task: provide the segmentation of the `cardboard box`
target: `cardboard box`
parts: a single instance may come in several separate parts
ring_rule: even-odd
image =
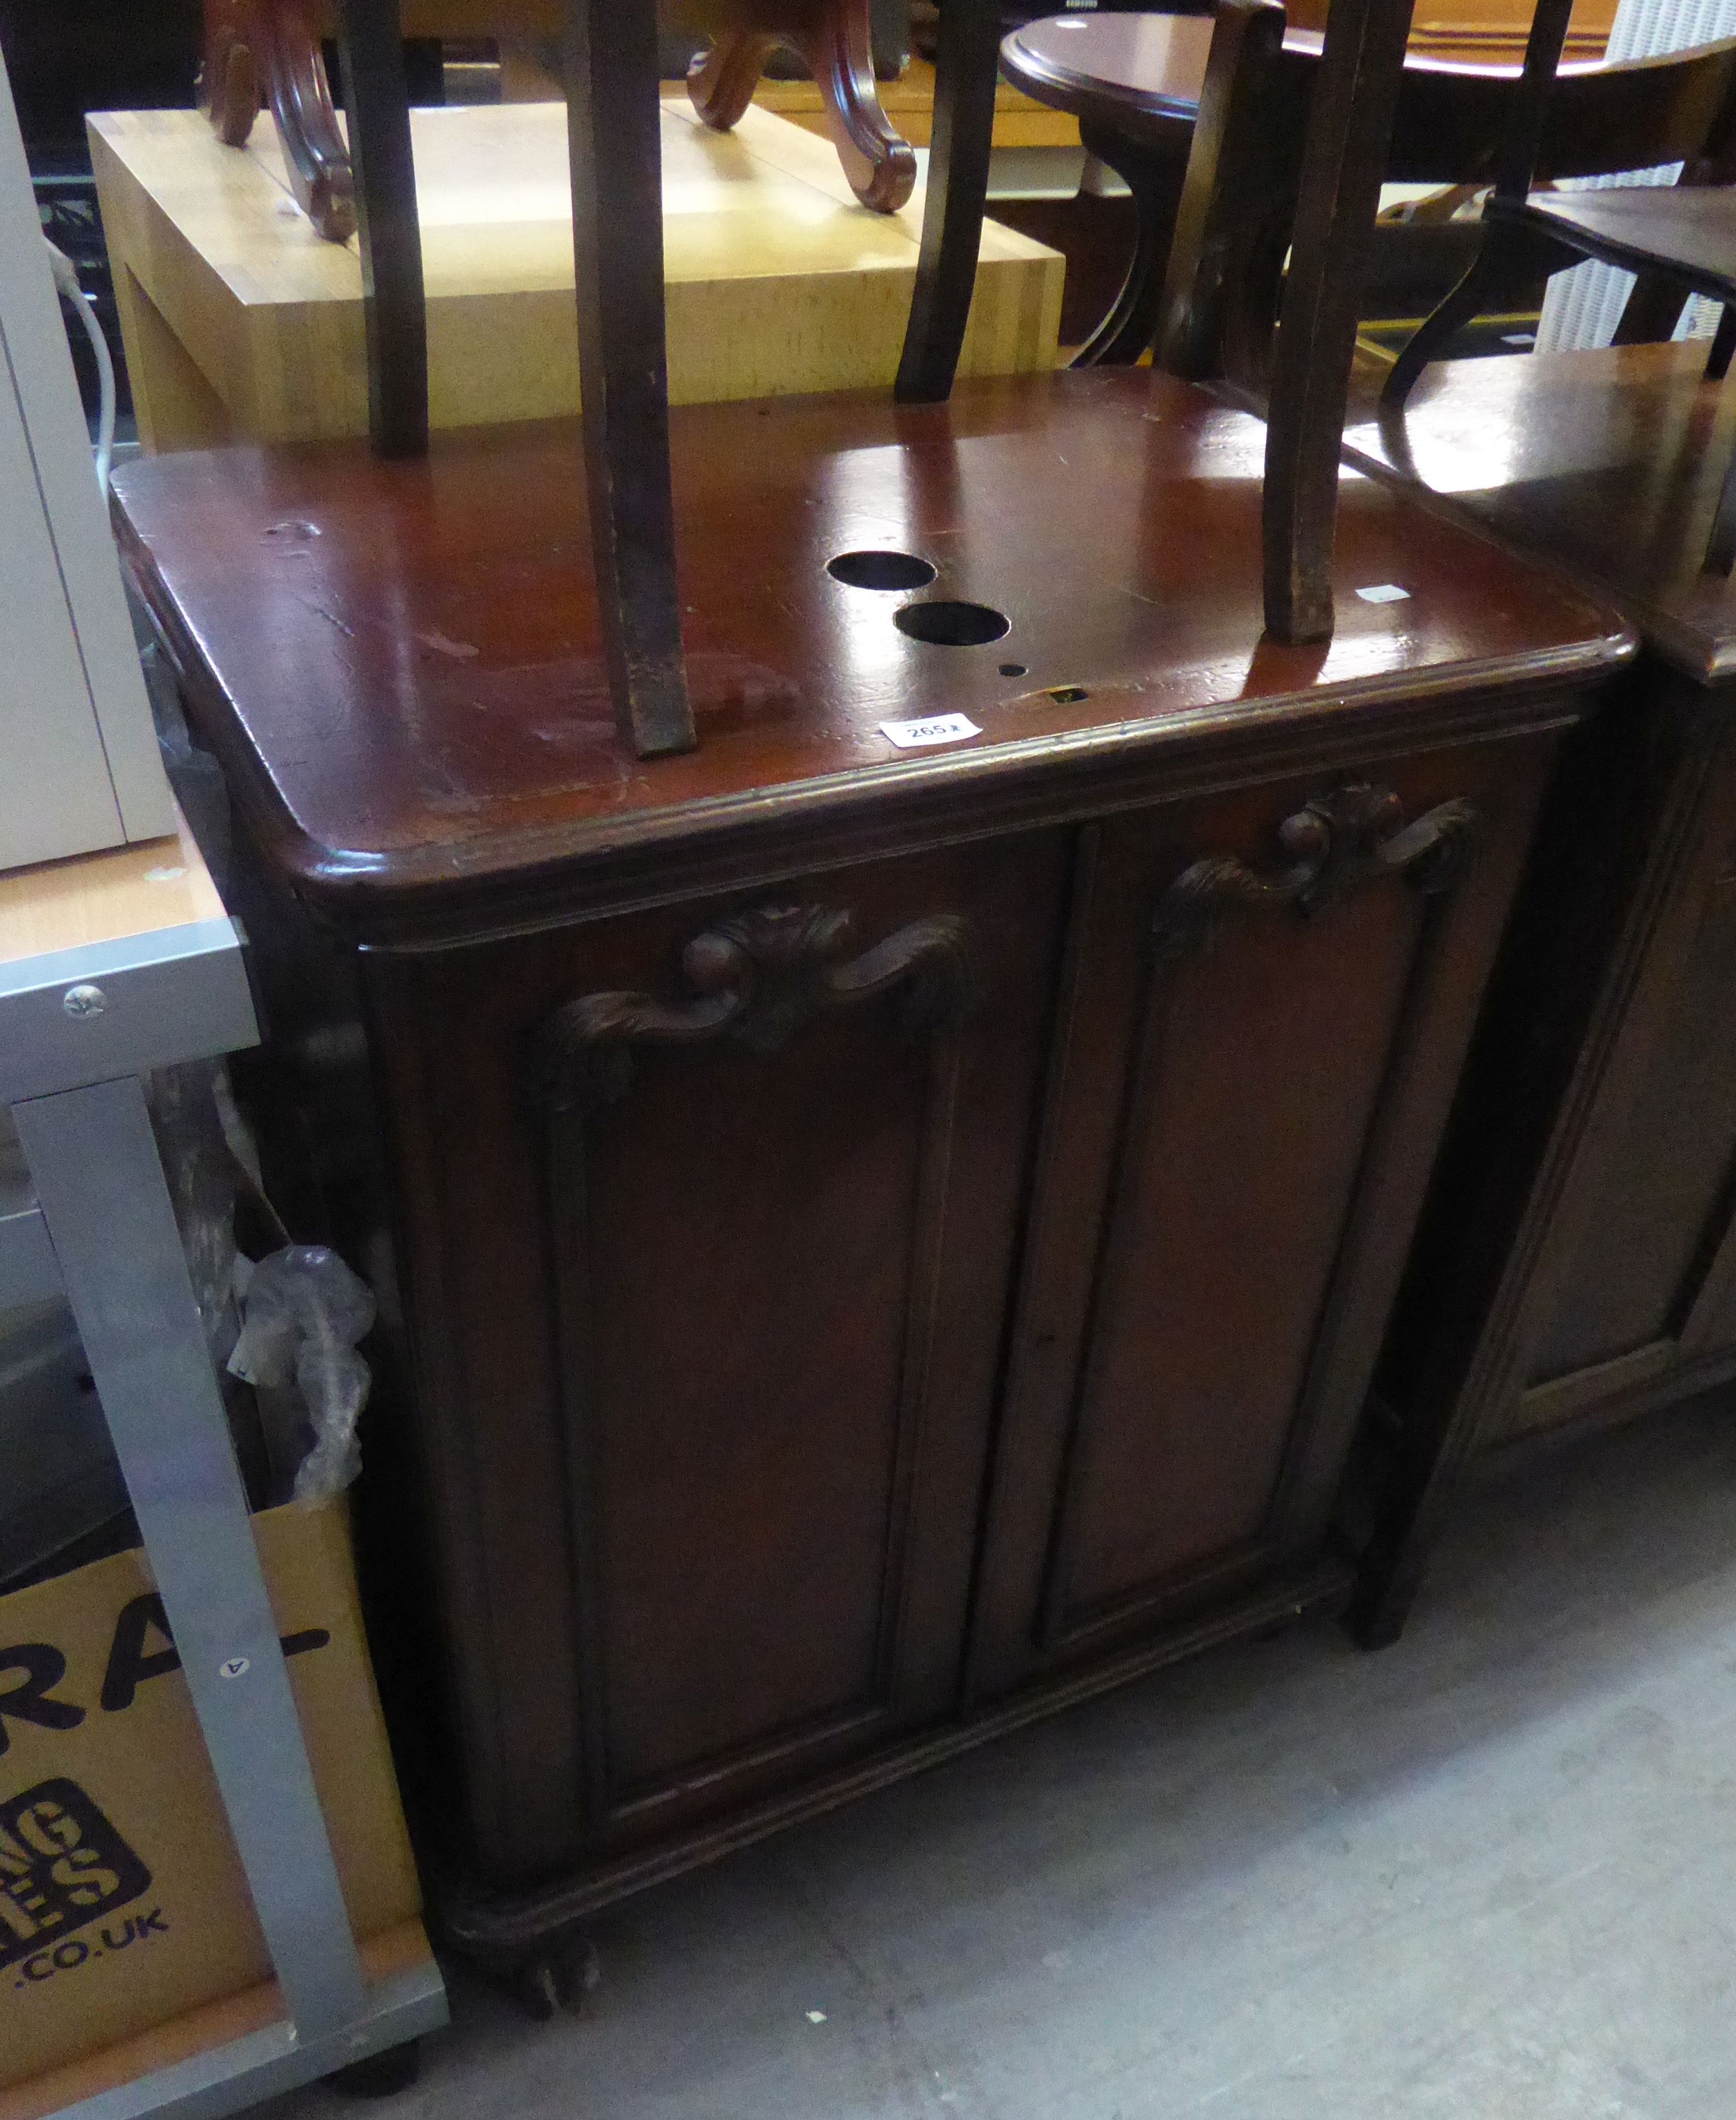
[[[39,2102],[8,2090],[270,1982],[271,1965],[149,1569],[142,1552],[121,1555],[0,1599],[0,2114]],[[360,1942],[415,1921],[420,1895],[361,1625],[344,1503],[311,1510],[287,1506],[254,1518],[255,1532],[352,1927]]]

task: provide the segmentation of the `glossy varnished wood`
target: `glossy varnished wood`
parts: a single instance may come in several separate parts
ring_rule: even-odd
[[[1351,461],[1414,486],[1527,550],[1545,555],[1622,603],[1659,654],[1702,683],[1736,674],[1736,585],[1701,572],[1701,560],[1736,421],[1736,400],[1704,378],[1704,346],[1689,342],[1447,364],[1431,373],[1399,412],[1365,400],[1353,408],[1345,440]]]
[[[913,404],[942,403],[953,387],[963,344],[981,239],[995,112],[998,9],[993,0],[960,0],[942,20],[936,58],[935,111],[917,281],[894,393],[901,402]]]
[[[1418,480],[1440,508],[1479,521],[1613,596],[1645,635],[1645,651],[1606,714],[1574,739],[1549,806],[1380,1374],[1385,1496],[1359,1600],[1360,1624],[1372,1639],[1397,1630],[1471,1452],[1622,1416],[1729,1374],[1736,1366],[1736,1092],[1728,881],[1736,839],[1736,590],[1701,565],[1728,447],[1724,392],[1703,379],[1702,351],[1691,343],[1449,365],[1426,375],[1401,416],[1385,411],[1351,428],[1352,453],[1380,476]]]
[[[1520,77],[1503,128],[1494,187],[1484,204],[1481,248],[1464,276],[1412,336],[1388,374],[1383,394],[1389,405],[1401,405],[1427,365],[1484,305],[1505,253],[1516,252],[1557,269],[1573,258],[1596,258],[1637,271],[1642,280],[1633,326],[1620,335],[1637,340],[1650,334],[1640,323],[1650,313],[1668,322],[1668,296],[1701,293],[1722,301],[1731,291],[1729,225],[1736,216],[1736,194],[1729,190],[1734,134],[1728,49],[1658,58],[1608,101],[1594,137],[1611,173],[1643,170],[1673,160],[1682,165],[1676,187],[1635,185],[1598,191],[1598,203],[1586,212],[1537,192],[1571,12],[1571,0],[1537,0]],[[1728,575],[1736,558],[1736,477],[1729,477],[1706,555],[1708,567]],[[1729,338],[1722,332],[1714,344],[1707,372],[1720,378],[1729,364]]]
[[[1324,1547],[1345,1455],[1402,1260],[1384,1234],[1411,1223],[1428,1172],[1427,1141],[1446,1105],[1553,746],[1538,742],[1477,762],[1458,751],[1407,764],[1325,798],[1296,782],[1109,822],[1083,835],[989,1523],[969,1686],[979,1699],[1072,1669],[1305,1563]],[[1399,849],[1390,867],[1367,857],[1380,844]],[[1323,840],[1304,828],[1329,816]]]
[[[1026,91],[1084,118],[1113,119],[1118,130],[1155,146],[1175,142],[1175,125],[1192,126],[1203,79],[1212,26],[1209,12],[1045,18],[1012,35],[1003,45],[1003,63]],[[1724,40],[1686,54],[1616,63],[1571,58],[1561,64],[1545,115],[1535,171],[1536,181],[1607,172],[1617,140],[1638,139],[1658,162],[1697,156],[1728,100],[1736,69],[1736,40]],[[1450,60],[1414,48],[1407,56],[1386,175],[1393,182],[1478,182],[1492,179],[1520,78],[1514,62]],[[1319,30],[1292,26],[1283,42],[1302,91],[1323,43]]]
[[[1137,1671],[1345,1593],[1332,1497],[1551,757],[1632,643],[1596,602],[1360,477],[1345,481],[1336,637],[1306,649],[1262,638],[1259,424],[1166,375],[1094,370],[905,408],[866,398],[678,411],[672,429],[697,751],[640,760],[612,725],[572,428],[439,437],[425,462],[384,464],[359,447],[161,458],[127,467],[117,504],[127,550],[242,810],[249,888],[299,895],[296,918],[256,923],[279,1041],[267,1158],[331,1209],[317,1230],[370,1264],[383,1289],[373,1509],[424,1495],[455,1774],[438,1801],[465,1885],[446,1899],[449,1934],[509,1964],[606,1901]],[[924,644],[894,621],[960,598],[1003,611],[1008,630],[975,648]],[[828,565],[849,551],[915,555],[935,579],[897,593],[849,586]],[[882,726],[950,713],[976,728],[958,743],[902,751]],[[412,1643],[435,1632],[394,1560],[383,1570]]]
[[[415,456],[426,450],[429,430],[428,365],[426,295],[399,9],[391,0],[345,0],[338,16],[340,68],[348,116],[355,213],[362,277],[370,440],[386,456]],[[303,67],[319,64],[304,56]]]
[[[1301,184],[1303,132],[1319,70],[1323,41],[1317,30],[1290,26],[1276,53],[1269,28],[1255,32],[1245,8],[1231,12],[1215,39],[1210,16],[1120,14],[1041,19],[1009,36],[1002,64],[1025,89],[1077,115],[1089,146],[1128,181],[1137,206],[1139,243],[1118,304],[1079,359],[1135,360],[1156,337],[1157,359],[1191,376],[1220,373],[1264,393],[1281,281]],[[1530,141],[1516,197],[1529,184],[1685,160],[1699,174],[1720,141],[1736,81],[1736,40],[1684,53],[1613,64],[1580,62],[1563,66]],[[1384,174],[1389,182],[1479,184],[1496,175],[1521,101],[1521,68],[1496,62],[1452,61],[1417,49],[1415,39],[1406,56]],[[1580,194],[1539,201],[1548,213],[1592,219],[1641,210],[1636,202],[1600,193],[1587,205]],[[1494,259],[1462,293],[1473,309],[1492,292],[1501,263]],[[1682,297],[1646,328],[1636,305],[1633,336],[1667,337]],[[1708,207],[1684,192],[1668,208],[1689,224],[1708,219]],[[1407,358],[1414,365],[1444,342],[1436,330]],[[1387,228],[1385,237],[1414,249],[1418,230]],[[1408,386],[1406,366],[1395,371],[1389,396]],[[1182,170],[1192,202],[1177,212]],[[1171,283],[1159,300],[1167,258]]]
[[[1520,598],[1501,555],[1355,478],[1345,483],[1339,558],[1343,624],[1328,646],[1283,649],[1264,640],[1258,593],[1261,426],[1169,378],[1105,371],[960,388],[950,407],[902,410],[868,397],[678,410],[673,417],[684,612],[700,748],[690,756],[638,765],[612,729],[589,568],[576,430],[563,425],[437,438],[426,464],[380,464],[358,447],[184,455],[133,463],[118,473],[121,526],[245,803],[289,873],[361,934],[472,921],[482,900],[545,891],[552,865],[584,855],[593,890],[654,891],[659,845],[726,867],[742,833],[757,825],[854,835],[893,799],[937,819],[1010,813],[1042,782],[1087,790],[1161,768],[1166,751],[1257,728],[1277,754],[1298,714],[1326,713],[1353,742],[1401,741],[1408,725],[1477,713],[1474,679],[1557,688],[1605,665],[1614,644],[1594,604],[1539,574]],[[980,649],[929,646],[895,625],[901,605],[934,597],[978,600],[1008,615],[1007,635]],[[910,550],[938,570],[933,588],[905,595],[845,587],[826,572],[837,554],[865,547]],[[958,710],[984,732],[966,744],[900,753],[879,724]],[[1354,588],[1394,581],[1408,590],[1401,602],[1363,603]]]
[[[584,465],[598,620],[618,732],[642,758],[691,749],[696,739],[683,658],[670,477],[657,35],[654,11],[610,0],[567,0],[567,95]]]

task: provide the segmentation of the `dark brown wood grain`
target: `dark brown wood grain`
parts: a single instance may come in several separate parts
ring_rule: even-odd
[[[875,82],[869,0],[738,0],[733,4],[713,4],[685,11],[714,29],[714,43],[695,63],[688,83],[694,105],[708,124],[726,130],[741,119],[772,50],[781,43],[798,51],[821,91],[831,133],[849,182],[861,202],[876,212],[894,212],[908,202],[915,187],[918,166],[913,149],[891,126],[881,106]]]
[[[684,874],[728,875],[749,835],[769,827],[808,848],[881,844],[887,801],[947,830],[1157,782],[1178,758],[1258,741],[1281,760],[1297,714],[1318,710],[1371,754],[1413,732],[1514,711],[1464,682],[1468,661],[1540,696],[1603,669],[1622,649],[1593,600],[1542,573],[1516,597],[1507,557],[1358,479],[1346,483],[1338,555],[1344,611],[1333,646],[1286,649],[1261,640],[1258,532],[1263,435],[1259,422],[1165,376],[1097,370],[961,387],[947,407],[900,409],[877,395],[677,409],[671,421],[683,533],[679,562],[701,747],[642,770],[614,728],[591,570],[579,433],[572,424],[436,436],[426,466],[383,465],[358,445],[167,456],[119,469],[120,529],[185,668],[193,701],[274,858],[349,932],[377,941],[466,931],[565,889],[581,858],[590,902],[630,902],[668,890],[666,849],[683,847]],[[981,649],[930,645],[897,629],[903,604],[936,597],[973,599],[1005,612],[1009,632]],[[848,588],[827,572],[837,554],[894,545],[938,568],[932,587],[904,593]],[[900,753],[882,723],[965,712],[981,739]],[[1411,592],[1396,607],[1362,603],[1354,587],[1394,580]],[[268,613],[276,652],[256,650]]]
[[[999,14],[997,0],[954,0],[942,16],[936,60],[934,115],[924,205],[923,231],[914,296],[894,392],[901,402],[925,405],[945,401],[953,386],[972,301],[986,198],[994,114]]]
[[[1332,573],[1340,442],[1355,343],[1357,309],[1389,146],[1412,12],[1411,0],[1336,0],[1329,15],[1302,154],[1296,213],[1273,358],[1262,517],[1266,627],[1280,641],[1307,641],[1329,637],[1334,621]]]
[[[1386,402],[1401,406],[1430,361],[1440,356],[1459,327],[1477,314],[1505,254],[1514,248],[1541,251],[1557,270],[1573,258],[1597,258],[1640,273],[1643,300],[1658,301],[1661,284],[1682,300],[1697,292],[1721,300],[1736,295],[1736,193],[1730,187],[1736,119],[1723,46],[1678,60],[1656,59],[1608,103],[1594,136],[1611,172],[1641,170],[1674,160],[1684,165],[1677,187],[1636,186],[1599,191],[1589,211],[1560,195],[1533,192],[1540,180],[1571,0],[1538,0],[1496,158],[1495,186],[1484,207],[1482,248],[1464,277],[1413,334],[1386,379]],[[1732,463],[1707,550],[1707,566],[1727,575],[1736,556],[1736,463]],[[1715,346],[1710,372],[1720,377],[1728,365],[1729,348]]]
[[[1427,1168],[1415,1146],[1450,1095],[1464,1038],[1463,1004],[1487,969],[1549,753],[1540,745],[1523,762],[1509,752],[1502,788],[1459,755],[1406,768],[1405,796],[1355,784],[1264,788],[1239,800],[1116,821],[1083,844],[987,1538],[970,1688],[983,1698],[1075,1664],[1237,1592],[1319,1549],[1374,1351],[1370,1321],[1385,1314],[1399,1263],[1377,1234],[1414,1213]],[[1356,816],[1378,814],[1413,834],[1417,876],[1439,888],[1415,898],[1398,867],[1366,866],[1355,854]],[[1481,862],[1426,868],[1470,824],[1478,807],[1489,832]],[[1241,1026],[1268,1010],[1275,1037],[1250,1044]],[[1316,840],[1308,827],[1331,813],[1349,829]],[[1103,1080],[1103,1052],[1119,1055],[1118,1073]]]
[[[1200,96],[1199,109],[1163,286],[1156,358],[1168,372],[1200,379],[1222,376],[1245,388],[1258,388],[1268,378],[1278,295],[1294,218],[1309,99],[1283,53],[1283,11],[1264,0],[1220,0]]]
[[[670,481],[659,115],[655,16],[652,8],[608,0],[568,0],[567,86],[585,474],[599,621],[617,724],[624,740],[643,758],[693,748],[696,739],[683,661]]]
[[[1319,32],[1291,27],[1275,58],[1264,43],[1241,50],[1249,28],[1230,17],[1212,61],[1211,119],[1188,182],[1195,201],[1184,229],[1177,221],[1176,189],[1205,88],[1214,27],[1211,15],[1105,13],[1046,17],[1014,32],[1003,44],[1003,69],[1026,94],[1077,114],[1094,151],[1126,179],[1140,205],[1140,248],[1115,310],[1093,342],[1093,358],[1138,359],[1132,323],[1157,323],[1156,298],[1168,260],[1183,291],[1198,278],[1198,221],[1218,179],[1223,191],[1215,221],[1235,247],[1226,271],[1221,234],[1207,244],[1217,263],[1198,318],[1178,341],[1175,289],[1162,309],[1171,320],[1164,343],[1184,351],[1181,374],[1224,373],[1264,385],[1270,349],[1251,355],[1272,331],[1299,178],[1301,132],[1320,63]],[[1724,166],[1736,79],[1736,40],[1661,58],[1617,63],[1575,61],[1562,67],[1542,113],[1532,180],[1541,182],[1684,161],[1700,182]],[[1524,90],[1516,66],[1450,60],[1408,52],[1385,169],[1388,181],[1475,185],[1493,180]],[[1680,286],[1659,281],[1630,305],[1637,337],[1667,337],[1682,304]],[[1454,313],[1455,320],[1497,296],[1519,260],[1495,251]],[[1421,253],[1437,231],[1392,226],[1381,230],[1387,244]],[[1231,329],[1239,351],[1210,367],[1215,331]],[[1415,358],[1446,342],[1436,329]],[[1237,132],[1233,148],[1222,142],[1226,123]]]
[[[1736,1372],[1736,1322],[1729,1296],[1736,1266],[1736,1023],[1730,997],[1730,872],[1736,841],[1736,761],[1728,735],[1736,647],[1736,590],[1701,569],[1706,523],[1718,503],[1725,418],[1696,346],[1686,345],[1454,364],[1426,376],[1404,410],[1352,425],[1352,454],[1380,476],[1420,481],[1440,508],[1481,521],[1617,597],[1644,632],[1647,648],[1608,710],[1572,740],[1549,802],[1382,1363],[1368,1452],[1379,1502],[1355,1612],[1365,1639],[1387,1640],[1399,1630],[1472,1454],[1630,1416]]]
[[[426,299],[398,0],[343,0],[339,12],[338,42],[353,173],[354,212],[361,257],[369,382],[370,438],[377,452],[387,457],[415,457],[426,452],[429,427]]]
[[[933,407],[868,398],[684,410],[672,423],[699,750],[642,761],[613,725],[572,426],[437,438],[424,464],[385,464],[359,448],[162,458],[126,468],[117,501],[127,551],[241,809],[249,867],[318,915],[347,974],[323,979],[266,938],[279,1051],[275,1126],[354,1165],[318,1173],[337,1243],[379,1281],[386,1348],[369,1461],[414,1465],[438,1616],[398,1595],[396,1629],[443,1656],[448,1935],[502,1964],[534,1959],[589,1909],[1066,1701],[1345,1593],[1330,1507],[1550,756],[1631,643],[1595,602],[1364,480],[1347,481],[1339,544],[1345,612],[1332,643],[1288,648],[1262,636],[1259,423],[1167,375],[1104,370],[967,388]],[[915,638],[898,616],[961,600],[1003,611],[1008,630],[975,648]],[[896,550],[934,568],[923,588],[863,589],[829,571],[842,554]],[[975,727],[956,743],[901,751],[882,725],[954,713]],[[1351,592],[1400,582],[1397,607]]]

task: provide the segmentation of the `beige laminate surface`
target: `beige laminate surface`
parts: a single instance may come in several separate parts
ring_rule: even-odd
[[[245,151],[225,149],[196,112],[100,113],[90,119],[93,155],[145,444],[157,450],[230,439],[308,439],[365,432],[366,393],[359,258],[355,247],[324,244],[293,206],[272,126],[262,120]],[[855,203],[830,142],[756,109],[728,136],[708,132],[683,101],[662,109],[671,395],[676,403],[887,385],[896,371],[920,240],[921,194],[897,216],[873,215]],[[547,416],[572,411],[579,393],[565,109],[536,103],[417,111],[412,117],[427,291],[431,418],[438,427]],[[1063,265],[1059,254],[1019,234],[989,224],[962,372],[981,375],[1040,369],[1054,362]]]
[[[109,851],[0,873],[0,964],[11,965],[38,955],[127,938],[223,918],[226,909],[184,821],[177,835]]]

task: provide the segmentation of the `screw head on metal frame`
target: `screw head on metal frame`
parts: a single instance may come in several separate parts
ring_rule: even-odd
[[[69,988],[63,996],[63,1007],[67,1016],[81,1020],[92,1018],[101,1015],[105,1011],[106,997],[100,987],[86,983],[76,985]]]

